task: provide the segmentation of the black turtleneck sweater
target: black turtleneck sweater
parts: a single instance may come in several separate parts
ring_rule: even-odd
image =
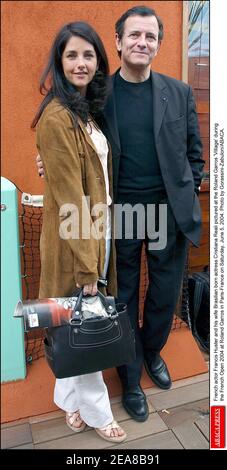
[[[121,154],[118,184],[118,202],[141,203],[147,204],[153,200],[160,193],[164,192],[164,184],[162,178],[154,141],[153,128],[153,108],[152,85],[151,78],[141,83],[133,83],[125,81],[118,73],[116,80],[115,90],[117,118],[121,147]]]

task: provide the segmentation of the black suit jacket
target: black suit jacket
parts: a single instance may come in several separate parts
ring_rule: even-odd
[[[192,243],[198,246],[200,237],[201,221],[201,212],[197,193],[202,179],[204,162],[202,158],[202,147],[194,99],[192,93],[191,87],[185,83],[164,75],[152,72],[153,111],[154,133],[155,143],[162,176],[170,204],[177,222],[181,230]],[[121,150],[118,128],[115,101],[115,80],[118,70],[111,78],[109,96],[102,116],[99,123],[112,147],[114,196],[116,201]]]

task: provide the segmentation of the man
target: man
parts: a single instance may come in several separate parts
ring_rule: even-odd
[[[200,235],[201,217],[198,196],[204,162],[201,157],[202,147],[200,139],[196,111],[191,88],[183,82],[151,71],[150,65],[159,50],[163,36],[163,23],[153,10],[144,6],[138,6],[126,11],[116,23],[116,44],[122,67],[111,78],[111,91],[103,115],[100,119],[99,124],[111,144],[113,157],[114,203],[135,205],[141,203],[147,216],[147,204],[153,204],[157,206],[161,203],[167,205],[167,246],[158,251],[154,249],[147,234],[142,240],[136,236],[136,220],[134,223],[132,240],[124,237],[116,240],[118,282],[118,301],[128,304],[128,312],[135,332],[136,342],[136,361],[132,364],[119,367],[118,372],[122,385],[123,393],[122,404],[131,417],[138,421],[145,421],[149,413],[146,397],[140,385],[143,363],[152,381],[162,389],[170,389],[171,380],[166,364],[159,354],[168,338],[172,323],[174,311],[178,300],[189,241],[198,247]],[[141,253],[143,242],[146,247],[149,281],[145,302],[142,329],[138,325],[140,266]],[[150,222],[147,217],[146,226]]]

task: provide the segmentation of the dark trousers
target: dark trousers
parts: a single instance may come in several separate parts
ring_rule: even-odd
[[[134,386],[139,384],[141,378],[144,356],[148,356],[153,352],[160,352],[167,340],[171,329],[174,311],[178,300],[187,255],[188,241],[179,229],[167,200],[166,198],[162,203],[167,203],[167,246],[161,250],[153,250],[148,249],[149,239],[145,237],[144,241],[135,237],[132,239],[122,239],[116,240],[117,260],[118,290],[118,301],[126,303],[128,307],[128,312],[132,326],[135,332],[136,344],[136,361],[128,365],[118,367],[118,373],[124,388]],[[141,254],[143,243],[145,243],[148,268],[149,282],[144,306],[143,323],[143,328],[139,328],[138,320],[139,310],[139,294],[140,276]]]

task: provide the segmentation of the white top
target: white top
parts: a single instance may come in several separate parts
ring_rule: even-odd
[[[103,133],[99,130],[90,122],[85,126],[89,134],[95,147],[101,163],[103,170],[106,190],[107,200],[107,205],[110,206],[112,202],[109,192],[109,188],[108,165],[108,151],[109,151],[107,142],[106,138]],[[111,220],[110,216],[111,216],[110,210],[108,207],[107,216],[107,228],[106,237],[107,239],[111,238]]]
[[[86,128],[92,140],[98,154],[103,169],[105,182],[107,199],[107,205],[110,206],[112,202],[111,198],[109,194],[109,188],[108,167],[108,147],[106,138],[102,132],[93,126],[91,122],[89,122]]]

